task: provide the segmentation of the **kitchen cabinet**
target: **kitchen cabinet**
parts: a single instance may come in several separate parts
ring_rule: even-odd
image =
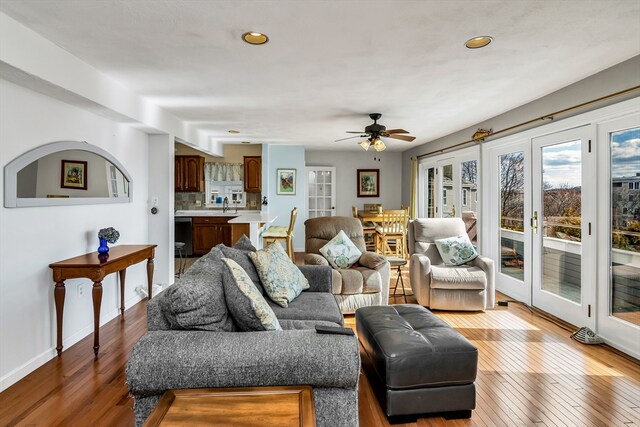
[[[262,173],[261,166],[261,156],[244,156],[244,180],[245,192],[254,193],[261,193],[261,177]]]
[[[198,156],[175,156],[175,192],[204,192],[204,157]]]
[[[231,246],[244,234],[248,236],[249,232],[248,224],[228,224],[228,220],[234,218],[233,216],[225,217],[193,217],[193,251],[195,255],[203,255],[209,252],[215,246],[221,243],[227,246]]]

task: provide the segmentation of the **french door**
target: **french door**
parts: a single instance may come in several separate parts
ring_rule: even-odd
[[[308,188],[307,191],[307,200],[308,218],[327,216],[336,216],[336,167],[311,166],[306,168]]]
[[[532,305],[537,307],[574,325],[595,328],[595,300],[596,252],[595,238],[596,216],[596,175],[595,134],[593,126],[587,125],[532,139],[531,145],[532,169],[532,212],[530,222],[532,250]]]
[[[419,207],[419,217],[440,218],[461,217],[465,223],[468,235],[473,244],[477,246],[479,226],[478,228],[479,199],[478,195],[479,183],[479,152],[478,147],[441,156],[435,157],[422,164],[420,172],[420,190],[422,203]]]

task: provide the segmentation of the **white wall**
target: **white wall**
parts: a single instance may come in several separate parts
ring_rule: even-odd
[[[277,214],[278,218],[270,225],[276,225],[289,226],[291,210],[295,207],[299,208],[294,231],[294,251],[304,251],[304,222],[307,218],[306,205],[305,151],[303,146],[277,145],[271,145],[263,144],[262,159],[262,194],[268,197],[267,211],[272,214]],[[276,174],[278,168],[296,169],[297,182],[295,195],[276,195]]]
[[[343,216],[352,216],[351,209],[353,205],[362,210],[364,204],[380,203],[387,209],[400,208],[402,190],[401,186],[402,152],[386,152],[381,153],[360,151],[356,152],[344,152],[316,151],[306,150],[306,166],[336,166],[337,187],[336,202],[336,215]],[[380,169],[380,197],[357,197],[357,169]]]
[[[0,389],[4,389],[51,358],[55,357],[56,327],[52,275],[47,264],[97,249],[97,230],[111,225],[120,231],[121,237],[118,244],[144,243],[148,241],[147,214],[148,163],[148,138],[144,133],[0,79],[0,164],[4,166],[25,151],[46,143],[62,140],[84,140],[106,150],[121,161],[132,177],[133,203],[22,208],[0,208]],[[64,347],[68,347],[93,332],[93,320],[90,281],[77,279],[67,281],[63,331]],[[101,325],[117,316],[119,304],[117,275],[109,275],[103,282],[104,291],[101,312]],[[128,269],[125,299],[127,308],[141,300],[134,290],[138,285],[146,286],[146,265],[142,263]],[[85,285],[85,296],[79,297],[77,290],[79,284]],[[2,174],[0,181],[2,188],[4,179]]]

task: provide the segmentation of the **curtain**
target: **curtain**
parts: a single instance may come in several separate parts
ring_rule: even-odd
[[[409,215],[410,219],[414,219],[417,217],[418,205],[417,191],[418,185],[418,162],[416,157],[411,157],[411,177],[410,196]]]
[[[244,165],[241,163],[210,163],[208,162],[204,164],[205,181],[242,181],[244,178]]]

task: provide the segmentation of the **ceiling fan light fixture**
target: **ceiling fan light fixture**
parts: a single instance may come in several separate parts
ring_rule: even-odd
[[[360,143],[359,144],[366,152],[368,149],[371,144],[371,140],[369,139],[365,139],[367,140],[364,140]]]
[[[490,36],[477,36],[479,37],[474,37],[470,39],[465,42],[465,46],[470,49],[476,49],[484,47],[491,43],[494,39]]]
[[[377,152],[381,152],[385,150],[386,148],[386,146],[383,141],[379,138],[375,138],[373,142],[374,148]]]
[[[267,35],[262,33],[256,32],[250,31],[252,32],[247,32],[242,35],[242,40],[249,44],[256,45],[261,45],[266,43],[270,40],[269,39]]]

